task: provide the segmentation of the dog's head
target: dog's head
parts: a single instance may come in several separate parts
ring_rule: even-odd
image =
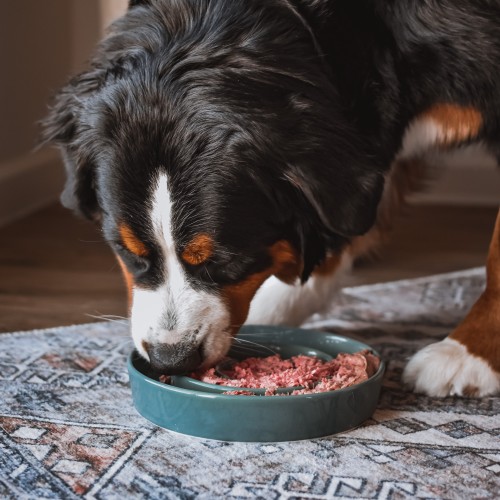
[[[62,200],[65,205],[102,225],[104,235],[116,254],[129,286],[132,333],[137,349],[158,369],[175,372],[212,364],[227,353],[232,336],[245,321],[251,300],[258,288],[272,274],[287,282],[305,281],[329,251],[339,250],[351,236],[362,234],[372,225],[382,186],[382,174],[366,160],[368,156],[345,116],[312,34],[298,14],[281,2],[152,0],[133,7],[101,44],[90,70],[76,77],[58,94],[45,128],[47,138],[62,148],[68,175]]]

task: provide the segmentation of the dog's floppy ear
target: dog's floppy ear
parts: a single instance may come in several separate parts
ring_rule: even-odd
[[[325,259],[327,250],[327,245],[324,236],[320,232],[316,230],[311,222],[306,217],[302,217],[298,222],[297,232],[299,239],[300,251],[302,258],[302,272],[300,276],[301,283],[304,284],[309,278],[315,267]]]
[[[91,150],[85,143],[83,131],[82,116],[84,112],[85,101],[98,90],[105,80],[105,71],[95,68],[72,79],[55,97],[53,104],[47,117],[42,123],[42,144],[54,143],[60,148],[63,158],[67,176],[65,187],[61,196],[61,201],[64,206],[91,220],[96,221],[100,219],[100,212],[95,189],[95,169]]]
[[[346,238],[350,238],[364,234],[371,228],[375,221],[378,204],[380,200],[384,183],[383,174],[377,169],[368,167],[358,163],[356,157],[345,158],[346,164],[337,165],[337,161],[329,160],[330,167],[318,163],[298,164],[290,166],[286,176],[291,183],[305,198],[314,210],[322,224],[330,232]]]
[[[372,144],[365,131],[360,130],[350,111],[344,105],[328,69],[317,63],[303,68],[308,80],[304,83],[300,76],[290,85],[295,87],[286,94],[287,107],[281,111],[289,125],[284,129],[282,125],[275,125],[275,130],[285,130],[283,136],[275,138],[275,142],[283,145],[278,151],[282,159],[281,175],[312,208],[326,231],[348,239],[366,233],[375,222],[377,207],[383,191],[384,175],[387,166],[377,153],[379,146]]]
[[[66,183],[62,193],[61,192],[60,200],[63,206],[92,221],[99,221],[101,217],[101,213],[97,198],[95,186],[95,169],[90,159],[80,156],[78,151],[73,151],[62,149],[62,153],[66,170]]]
[[[300,197],[295,211],[296,233],[303,263],[301,278],[302,283],[306,282],[316,266],[324,260],[328,251],[339,251],[353,237],[366,233],[375,222],[378,204],[382,193],[384,181],[382,174],[376,171],[370,172],[360,171],[353,165],[351,172],[335,175],[318,167],[311,165],[307,168],[292,167],[286,175]]]
[[[353,238],[369,231],[376,221],[377,211],[384,187],[384,168],[374,160],[375,155],[370,153],[370,144],[360,144],[359,136],[345,119],[332,119],[329,124],[325,115],[322,126],[317,122],[304,131],[302,135],[306,143],[300,144],[298,139],[294,154],[284,153],[287,162],[282,175],[293,191],[292,204],[289,208],[294,217],[296,228],[295,232],[303,261],[302,282],[306,282],[314,268],[324,260],[328,252],[339,251]],[[336,110],[332,109],[330,114],[334,115]],[[293,145],[288,149],[293,151]]]

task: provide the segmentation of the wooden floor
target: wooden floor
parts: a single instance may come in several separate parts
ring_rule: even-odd
[[[91,224],[76,218],[66,210],[54,205],[38,213],[0,229],[0,332],[23,330],[97,321],[96,315],[126,315],[126,301],[124,288],[117,263],[98,231]],[[484,263],[497,209],[487,208],[413,207],[397,225],[392,240],[377,261],[363,264],[354,271],[351,283],[371,283],[420,276],[478,266]]]

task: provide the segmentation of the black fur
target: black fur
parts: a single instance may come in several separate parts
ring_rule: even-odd
[[[111,34],[100,44],[90,69],[72,80],[58,95],[45,125],[46,139],[57,143],[64,150],[68,179],[62,202],[90,219],[101,221],[106,237],[118,252],[127,253],[118,245],[117,222],[126,221],[153,252],[146,263],[126,254],[125,258],[140,284],[154,286],[161,278],[161,261],[145,218],[152,181],[159,171],[168,172],[176,216],[175,237],[179,252],[197,231],[215,236],[216,254],[206,265],[187,269],[195,285],[207,288],[233,283],[269,265],[268,246],[281,238],[291,241],[304,258],[303,282],[329,251],[339,251],[347,241],[368,231],[374,222],[386,172],[400,146],[404,130],[412,118],[437,101],[476,106],[484,116],[483,140],[500,155],[500,7],[497,1],[477,0],[153,0],[130,2],[129,14],[114,24]]]

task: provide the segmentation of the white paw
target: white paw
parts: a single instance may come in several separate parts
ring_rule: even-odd
[[[303,308],[301,308],[299,299],[302,292],[300,285],[289,285],[284,283],[272,275],[260,288],[252,301],[246,323],[249,324],[281,324],[289,326],[297,326],[307,318],[311,313]]]
[[[311,276],[307,282],[302,285],[298,282],[294,285],[287,285],[274,276],[269,277],[257,292],[251,304],[246,324],[281,324],[289,326],[298,326],[315,313],[320,312],[330,305],[339,289],[342,277],[351,266],[351,256],[345,251],[340,264],[333,274]]]
[[[403,382],[414,388],[415,392],[424,393],[430,396],[441,397],[456,395],[461,396],[471,396],[478,397],[495,394],[500,391],[500,374],[496,373],[487,363],[480,358],[470,354],[464,345],[450,338],[427,346],[415,354],[408,363],[403,374]]]

